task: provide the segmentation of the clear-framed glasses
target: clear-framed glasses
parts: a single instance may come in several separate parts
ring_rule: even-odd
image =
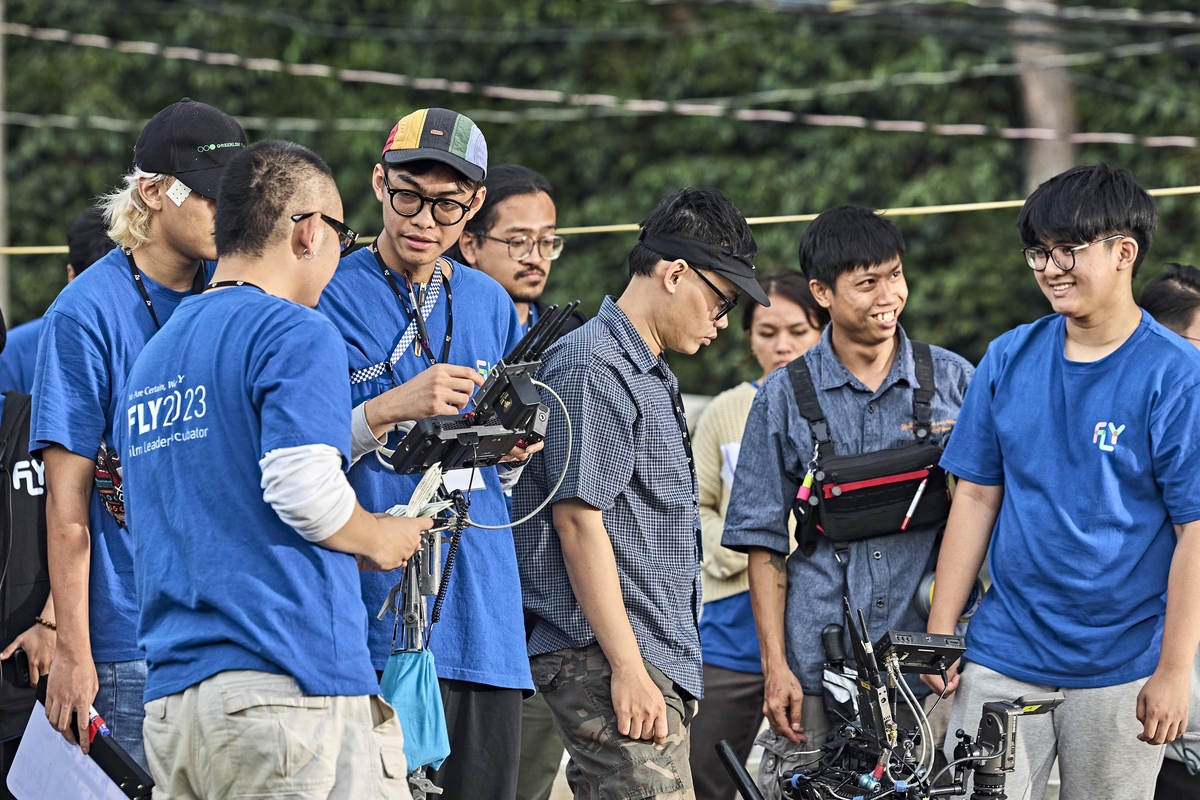
[[[1046,269],[1051,258],[1061,271],[1071,271],[1075,265],[1075,253],[1099,243],[1107,242],[1122,238],[1126,238],[1126,234],[1116,234],[1108,237],[1084,244],[1072,246],[1066,245],[1061,245],[1048,249],[1037,247],[1027,247],[1022,250],[1029,266],[1036,271],[1040,272]]]
[[[338,235],[341,255],[344,255],[357,240],[360,235],[344,223],[321,212],[308,212],[291,216],[292,223],[298,223],[304,218],[319,214],[322,220],[331,226]]]
[[[516,236],[508,239],[504,239],[482,234],[482,238],[507,244],[509,258],[519,261],[528,257],[533,253],[535,246],[542,259],[553,261],[558,259],[561,255],[565,245],[565,241],[562,237],[555,235],[547,236],[536,239],[525,235]]]
[[[434,220],[439,224],[449,226],[457,224],[466,216],[477,193],[465,204],[448,198],[431,198],[407,189],[394,189],[389,185],[386,172],[383,177],[385,189],[389,195],[392,208],[399,216],[410,217],[418,215],[427,203],[431,206]]]
[[[732,311],[737,305],[740,295],[736,295],[731,299],[722,292],[695,267],[691,267],[691,271],[702,281],[716,294],[720,301],[719,309],[715,319],[718,320],[724,317]]]

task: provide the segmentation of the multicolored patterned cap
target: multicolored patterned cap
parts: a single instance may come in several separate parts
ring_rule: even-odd
[[[487,146],[483,134],[471,119],[454,111],[441,108],[430,108],[416,111],[400,119],[387,138],[381,158],[385,164],[400,164],[420,160],[434,160],[452,167],[471,180],[482,181],[487,175]]]

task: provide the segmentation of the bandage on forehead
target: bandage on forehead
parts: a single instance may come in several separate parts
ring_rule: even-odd
[[[171,199],[177,207],[181,207],[183,203],[192,192],[191,188],[187,186],[177,178],[175,178],[166,193],[167,197]]]
[[[642,245],[666,259],[682,259],[694,267],[705,268],[725,274],[754,276],[754,266],[749,257],[736,254],[728,247],[701,242],[694,239],[655,233],[643,229],[638,237]]]

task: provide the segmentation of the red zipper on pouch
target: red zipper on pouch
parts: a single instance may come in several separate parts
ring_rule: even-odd
[[[931,469],[926,469],[895,475],[840,484],[825,485],[823,489],[825,500],[834,499],[833,488],[840,488],[842,493],[869,488],[922,479],[928,477]]]

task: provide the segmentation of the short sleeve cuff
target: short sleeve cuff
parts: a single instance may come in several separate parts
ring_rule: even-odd
[[[943,455],[939,463],[940,468],[957,477],[977,484],[989,486],[998,486],[1003,485],[1004,481],[1003,473],[988,473],[980,472]]]
[[[761,547],[787,556],[790,552],[789,536],[767,531],[749,530],[733,530],[726,528],[721,541],[721,545],[732,550],[745,553],[752,547]]]

